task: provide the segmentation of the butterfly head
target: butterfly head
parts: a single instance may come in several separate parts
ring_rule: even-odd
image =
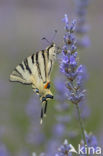
[[[56,46],[56,54],[62,53],[61,52],[61,48],[58,46]]]
[[[42,40],[46,40],[47,44],[48,42],[50,46],[46,48],[48,49],[47,50],[52,48],[52,51],[56,53],[57,54],[61,53],[61,48],[54,43],[54,39],[57,33],[57,30],[55,30],[55,32],[53,36],[51,41],[50,41],[45,37],[42,38]]]
[[[53,41],[50,45],[50,46],[47,47],[47,53],[49,50],[49,54],[52,56],[54,56],[55,55],[56,57],[56,53],[57,54],[61,53],[61,48],[57,46]]]

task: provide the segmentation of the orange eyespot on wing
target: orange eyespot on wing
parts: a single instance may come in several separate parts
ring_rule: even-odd
[[[46,89],[48,88],[49,90],[50,86],[50,82],[47,82],[44,86],[45,90]]]

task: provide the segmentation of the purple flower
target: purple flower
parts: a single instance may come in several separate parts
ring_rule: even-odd
[[[78,33],[80,37],[78,39],[78,43],[77,41],[78,46],[82,48],[83,47],[84,48],[90,46],[90,40],[88,36],[86,35],[89,29],[89,26],[85,23],[87,23],[86,15],[87,17],[87,9],[89,5],[90,0],[75,0],[76,6],[76,14],[79,20],[78,21],[77,28],[76,29],[77,35]]]
[[[70,57],[70,64],[71,68],[76,68],[77,67],[77,63],[76,59],[72,54]]]
[[[90,47],[91,43],[91,42],[88,36],[84,36],[84,38],[83,36],[81,40],[78,39],[78,45],[81,47],[86,47],[86,48]]]
[[[70,152],[71,146],[69,145],[67,140],[65,140],[63,144],[64,145],[62,145],[58,148],[58,152],[54,155],[57,156],[72,156],[72,153]]]
[[[26,108],[26,112],[29,118],[30,124],[29,129],[28,127],[28,132],[26,138],[26,142],[32,145],[40,145],[45,139],[45,137],[40,126],[39,119],[41,118],[39,117],[40,111],[40,106],[39,99],[38,97],[33,95],[33,97],[31,97],[28,103]]]
[[[26,108],[26,112],[30,119],[34,120],[37,119],[35,120],[39,119],[39,115],[40,111],[39,113],[40,109],[40,105],[38,96],[33,95],[30,99],[28,103]]]
[[[36,127],[35,124],[31,124],[29,127],[29,130],[26,138],[26,142],[32,145],[39,145],[43,143],[45,139],[45,137],[42,131],[41,130],[39,124],[38,126],[36,122]]]
[[[10,155],[5,145],[0,143],[0,156],[10,156]]]
[[[64,77],[59,76],[59,79],[58,77],[58,76],[57,76],[54,81],[54,82],[56,89],[58,95],[59,93],[59,97],[62,93],[62,96],[66,96],[64,94],[65,86]],[[62,99],[65,100],[65,99],[66,98]]]
[[[95,153],[98,146],[97,138],[91,133],[87,134],[86,130],[85,133],[87,144],[88,147],[91,147],[95,150],[90,150],[90,154],[91,156],[94,155],[94,151]],[[83,152],[86,153],[86,152],[85,149],[86,151],[85,145],[83,139],[81,142],[81,147]],[[83,154],[80,155],[82,156],[85,154],[81,155]]]
[[[60,139],[65,133],[66,129],[64,125],[64,124],[59,123],[55,125],[54,125],[53,129],[53,133],[55,137]]]
[[[76,42],[76,38],[74,33],[76,29],[76,20],[73,20],[70,26],[69,25],[67,21],[67,15],[65,15],[65,21],[64,19],[65,25],[65,31],[64,44],[62,52],[62,62],[60,66],[61,72],[67,77],[66,88],[67,86],[66,93],[66,94],[68,98],[72,103],[77,104],[81,102],[85,96],[85,89],[83,88],[84,82],[84,80],[87,76],[86,68],[82,65],[79,65],[79,61],[77,49]],[[68,25],[68,30],[66,29],[66,25]],[[65,48],[65,53],[64,50],[64,46]]]
[[[57,151],[57,150],[60,145],[60,140],[59,140],[55,138],[51,138],[53,139],[49,140],[46,148],[48,149],[46,149],[47,153],[46,151],[46,156],[54,156]]]
[[[64,102],[65,103],[60,103],[55,106],[55,108],[58,112],[62,112],[67,110],[68,108],[69,110],[69,104]]]
[[[71,117],[68,115],[62,115],[64,116],[58,115],[56,118],[56,120],[60,123],[67,123],[71,121]]]
[[[66,17],[62,20],[66,23],[65,28],[68,32],[69,28],[69,23],[67,14],[63,15]]]
[[[81,111],[81,116],[83,120],[84,118],[84,120],[88,118],[90,116],[90,112],[91,112],[88,105],[86,104],[86,100],[82,100],[79,104],[79,107]]]
[[[55,109],[59,112],[64,111],[62,110],[66,111],[65,110],[70,107],[69,106],[65,101],[66,97],[65,92],[66,89],[65,84],[65,80],[63,76],[62,78],[61,74],[59,77],[56,77],[54,82],[56,90],[56,97],[55,98],[58,104],[55,105]]]
[[[70,138],[68,139],[73,139],[77,137],[79,132],[75,129],[74,131],[73,129],[67,133],[67,136]]]
[[[98,143],[96,137],[91,133],[87,134],[87,132],[85,132],[85,134],[87,142],[88,147],[92,147],[91,146],[95,148],[97,147]]]

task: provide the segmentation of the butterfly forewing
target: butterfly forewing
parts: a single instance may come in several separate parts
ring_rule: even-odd
[[[35,69],[35,65],[34,67],[32,63],[31,57],[27,57],[29,58],[25,58],[23,62],[22,60],[22,63],[17,66],[11,74],[10,76],[10,80],[12,81],[16,81],[20,82],[24,84],[31,84],[32,82],[31,76],[36,73],[34,73]]]

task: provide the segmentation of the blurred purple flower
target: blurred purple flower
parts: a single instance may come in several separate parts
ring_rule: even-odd
[[[26,108],[26,112],[30,119],[31,121],[31,119],[36,121],[38,119],[39,120],[39,118],[38,118],[40,113],[40,104],[38,96],[34,95],[30,98],[30,99],[28,103]]]
[[[56,87],[56,89],[59,93],[60,92],[64,94],[65,87],[64,78],[62,77],[58,77],[60,78],[56,77],[54,83]]]
[[[54,154],[56,155],[54,156],[72,156],[72,153],[70,152],[71,146],[69,145],[67,140],[65,140],[63,145],[62,145],[58,148],[58,152]]]
[[[58,130],[57,134],[58,135],[60,131],[59,131],[61,128],[59,127],[62,127],[62,129],[64,129],[63,126],[66,130],[66,124],[70,122],[71,118],[68,114],[66,114],[67,109],[69,108],[69,104],[66,103],[66,95],[65,93],[66,89],[65,85],[65,81],[64,77],[60,75],[58,79],[58,77],[56,77],[55,82],[56,94],[56,98],[55,96],[57,103],[55,106],[55,108],[57,112],[56,116],[57,126],[54,126],[57,128],[54,128],[57,132]],[[61,137],[62,139],[63,135],[62,133]],[[64,135],[65,133],[63,131]],[[58,113],[61,112],[60,114]],[[64,114],[65,111],[65,116]],[[63,115],[62,113],[63,111]]]
[[[59,138],[63,138],[62,137],[65,133],[66,129],[64,125],[64,124],[59,123],[55,125],[54,125],[53,129],[53,133],[55,137],[61,139]]]
[[[47,156],[54,156],[57,150],[60,145],[60,140],[56,139],[57,138],[52,138],[52,139],[48,141],[47,147],[46,152],[47,150],[46,155]]]
[[[26,142],[33,145],[39,145],[43,143],[45,139],[45,137],[43,133],[40,128],[40,126],[39,126],[34,123],[35,124],[32,124],[29,126],[29,130],[26,138]],[[36,126],[35,127],[35,125],[36,125]]]
[[[0,156],[10,156],[10,153],[6,147],[5,144],[2,143],[1,140],[4,135],[5,135],[6,127],[2,126],[0,126]]]
[[[86,130],[85,133],[87,144],[88,147],[93,147],[95,150],[95,152],[98,146],[98,142],[96,137],[91,133],[87,134]],[[83,150],[85,154],[85,145],[83,139],[81,142],[81,147]],[[91,156],[94,155],[92,150],[90,151],[91,153],[90,152]],[[81,156],[85,155],[83,154],[81,154]]]
[[[84,99],[83,102],[82,100],[79,104],[79,107],[81,111],[81,116],[83,120],[84,118],[84,120],[88,118],[90,116],[90,112],[91,112],[88,106],[85,101]]]
[[[69,108],[69,104],[64,102],[65,103],[60,103],[55,106],[55,109],[59,112],[65,111]],[[58,96],[58,95],[57,94],[57,96]],[[59,100],[60,100],[60,99],[59,98]]]
[[[89,37],[86,35],[89,30],[89,26],[85,23],[87,23],[86,15],[87,16],[88,11],[87,9],[89,5],[90,1],[91,0],[75,0],[76,6],[76,13],[78,20],[76,31],[79,35],[81,37],[79,37],[77,42],[78,46],[82,48],[83,46],[83,48],[88,47],[89,47],[91,43]]]
[[[10,155],[5,145],[1,143],[0,144],[0,156],[10,156]]]
[[[79,133],[76,129],[74,130],[75,129],[72,129],[67,133],[67,137],[68,135],[69,139],[73,139],[77,137]]]
[[[78,39],[78,45],[81,47],[86,47],[86,48],[90,47],[91,43],[91,42],[88,36],[84,36],[84,38],[83,36],[81,40]]]
[[[43,142],[45,139],[45,137],[41,128],[39,120],[40,120],[40,115],[39,117],[40,111],[40,105],[39,98],[35,95],[33,95],[29,101],[26,108],[26,112],[29,118],[30,124],[29,128],[28,129],[28,133],[26,137],[26,142],[33,145],[38,145],[42,143],[43,143]]]
[[[88,147],[92,147],[91,146],[95,148],[98,146],[97,138],[91,133],[87,134],[86,130],[85,133],[85,134],[87,142]]]
[[[62,115],[64,116],[58,115],[56,118],[56,120],[60,123],[69,123],[71,121],[71,117],[68,115]]]
[[[58,104],[55,105],[55,109],[59,112],[63,111],[64,109],[64,111],[68,109],[69,107],[69,106],[65,101],[66,97],[65,93],[66,89],[65,85],[65,81],[64,77],[60,75],[59,77],[57,76],[54,81],[55,86],[56,90],[56,94],[55,98],[58,103]]]

